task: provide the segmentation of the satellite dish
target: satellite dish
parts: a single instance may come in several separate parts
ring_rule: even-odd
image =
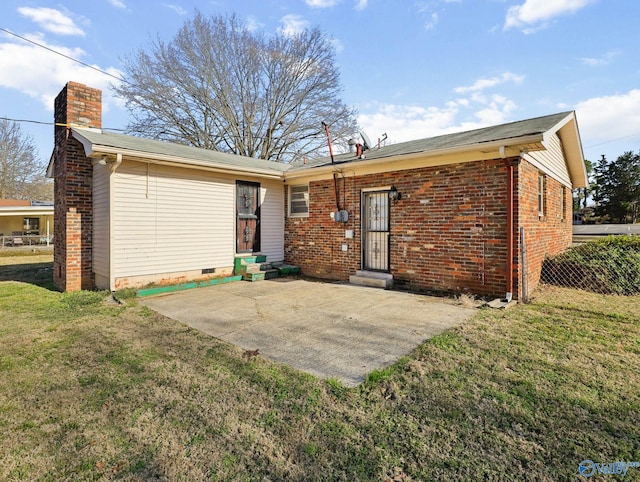
[[[363,140],[363,144],[364,150],[371,149],[372,145],[370,138],[367,135],[364,131],[361,131],[360,134]]]

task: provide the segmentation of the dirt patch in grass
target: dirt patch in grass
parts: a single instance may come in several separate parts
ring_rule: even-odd
[[[350,390],[334,380],[323,381],[261,358],[243,358],[242,351],[156,314],[132,302],[112,307],[101,302],[106,293],[60,294],[35,285],[0,281],[0,443],[0,480],[388,480],[573,480],[578,475],[578,464],[585,459],[601,462],[640,461],[640,341],[640,298],[593,295],[567,289],[546,288],[529,303],[504,311],[482,310],[465,325],[431,339],[394,366],[372,373],[362,386]],[[640,479],[640,469],[629,468],[626,480]]]

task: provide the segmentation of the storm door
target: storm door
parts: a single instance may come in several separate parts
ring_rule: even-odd
[[[362,230],[363,236],[363,270],[389,272],[390,209],[389,196],[388,191],[379,191],[375,192],[363,192]]]
[[[250,182],[236,181],[236,253],[251,253],[260,251],[260,200],[259,196],[260,188],[260,184]]]

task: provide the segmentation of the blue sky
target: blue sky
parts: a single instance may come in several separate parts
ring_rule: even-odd
[[[604,153],[611,160],[626,151],[640,151],[640,8],[638,0],[266,0],[167,1],[135,0],[48,1],[40,0],[3,0],[0,10],[1,27],[118,76],[123,57],[148,45],[154,37],[170,40],[197,7],[204,14],[237,13],[249,26],[267,33],[288,32],[307,26],[318,26],[334,40],[344,91],[343,100],[357,109],[359,123],[372,140],[387,132],[389,142],[398,142],[576,109],[586,159],[596,160]],[[129,117],[121,102],[111,96],[110,85],[114,79],[0,31],[0,117],[52,122],[54,97],[69,79],[103,89],[104,99],[103,128],[125,128]],[[41,158],[47,161],[52,149],[53,126],[22,123],[22,130],[34,138]]]

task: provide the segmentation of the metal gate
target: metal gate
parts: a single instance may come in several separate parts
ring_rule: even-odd
[[[362,216],[363,224],[362,228],[363,236],[363,269],[374,271],[389,271],[390,212],[389,196],[388,191],[380,191],[376,192],[367,192],[363,193],[363,211]]]
[[[237,181],[236,186],[236,253],[250,253],[260,251],[260,207],[259,198],[260,184],[249,182]]]

